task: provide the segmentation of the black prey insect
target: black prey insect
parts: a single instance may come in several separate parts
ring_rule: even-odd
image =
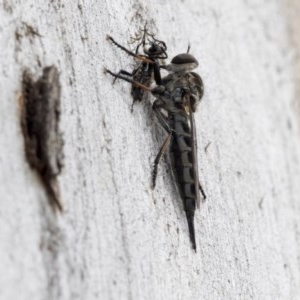
[[[166,52],[167,48],[166,44],[162,41],[155,38],[154,34],[150,33],[146,24],[144,28],[139,32],[133,40],[139,42],[134,52],[127,49],[115,41],[112,37],[108,35],[107,38],[109,40],[115,45],[124,51],[129,55],[139,60],[138,66],[131,72],[120,70],[119,74],[125,75],[130,77],[134,80],[148,87],[150,87],[154,77],[156,84],[160,84],[161,80],[161,76],[159,68],[159,61],[168,58],[168,56]],[[131,94],[133,98],[133,104],[137,101],[142,101],[144,94],[144,89],[133,84],[132,85]],[[139,51],[142,46],[143,51],[142,55]]]
[[[202,98],[204,89],[201,77],[196,73],[191,71],[198,66],[198,62],[195,57],[187,53],[183,53],[174,57],[169,65],[161,65],[156,61],[144,56],[133,56],[143,62],[156,65],[159,72],[159,76],[155,76],[156,87],[152,88],[130,78],[124,72],[114,73],[109,70],[105,71],[116,78],[122,79],[128,82],[144,91],[150,92],[156,99],[153,104],[153,109],[161,125],[166,131],[168,135],[154,161],[154,167],[152,175],[152,186],[155,187],[158,163],[169,147],[172,169],[183,204],[186,215],[192,247],[196,252],[196,245],[194,223],[194,216],[196,208],[200,206],[200,191],[204,200],[206,196],[199,181],[198,170],[197,152],[196,131],[194,118],[194,114],[198,105]],[[165,69],[169,74],[161,79],[160,69]]]

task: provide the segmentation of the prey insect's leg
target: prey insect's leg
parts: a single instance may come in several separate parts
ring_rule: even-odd
[[[170,143],[173,131],[171,127],[169,126],[168,121],[165,116],[161,111],[162,104],[161,104],[160,100],[156,100],[153,104],[153,109],[160,123],[165,130],[169,133],[160,150],[155,159],[152,174],[152,188],[154,189],[156,184],[157,170],[159,162],[161,158],[165,153]]]
[[[135,57],[138,55],[136,54],[131,51],[127,49],[123,46],[118,43],[109,35],[107,35],[107,40],[110,40],[114,45],[118,47],[129,55]]]
[[[104,69],[104,72],[106,72],[113,76],[113,77],[118,78],[119,78],[132,84],[146,91],[151,92],[151,88],[148,87],[138,82],[128,78],[127,77],[120,74],[114,73],[107,69]]]
[[[127,49],[115,41],[111,36],[107,35],[107,39],[109,40],[115,45],[125,52],[129,55],[141,61],[148,63],[153,64],[153,60],[149,59],[146,57],[142,55],[135,54],[135,53]]]
[[[122,69],[116,74],[121,75],[121,74],[124,75],[132,77],[137,73],[140,67],[140,65],[143,63],[140,63],[138,67],[131,72],[129,72],[125,70]],[[113,85],[117,79],[117,78],[116,76],[113,82]]]

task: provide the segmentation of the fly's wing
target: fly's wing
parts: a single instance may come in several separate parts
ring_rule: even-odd
[[[189,80],[189,86],[193,95],[197,95],[198,96],[192,97],[191,106],[193,112],[195,112],[199,103],[200,103],[202,97],[204,93],[204,89],[203,82],[201,78],[198,74],[194,72],[190,72],[188,82]]]
[[[194,96],[190,95],[189,98],[189,104],[188,102],[189,112],[188,111],[191,129],[192,143],[192,156],[194,164],[193,165],[193,174],[195,189],[196,200],[196,204],[197,208],[200,208],[200,202],[199,183],[198,166],[197,147],[197,139],[195,122],[194,118],[194,114],[192,110],[191,103],[191,98]]]

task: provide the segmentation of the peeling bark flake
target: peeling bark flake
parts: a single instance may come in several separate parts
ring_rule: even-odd
[[[50,204],[61,211],[63,210],[60,197],[59,185],[56,177],[60,174],[62,168],[63,152],[62,153],[63,143],[62,136],[59,130],[60,110],[60,97],[61,87],[59,83],[59,74],[56,66],[51,66],[43,68],[43,75],[36,81],[34,81],[31,74],[27,70],[23,72],[22,85],[22,92],[20,104],[21,108],[21,125],[24,138],[25,150],[27,160],[32,169],[36,170],[47,192]]]

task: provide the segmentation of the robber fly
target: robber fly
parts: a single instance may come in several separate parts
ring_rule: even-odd
[[[196,133],[194,117],[194,113],[203,95],[204,88],[201,77],[196,73],[191,71],[198,66],[198,61],[191,54],[183,53],[174,57],[169,65],[159,67],[168,70],[169,74],[161,79],[154,88],[150,88],[121,74],[114,73],[108,70],[105,70],[114,77],[122,79],[145,91],[152,93],[156,99],[153,104],[153,109],[159,121],[168,134],[168,135],[154,161],[154,167],[152,175],[152,186],[155,187],[158,163],[169,147],[172,168],[183,204],[186,214],[192,248],[196,251],[196,246],[194,224],[194,216],[196,208],[200,205],[200,191],[204,200],[206,196],[199,181],[198,172]]]
[[[134,53],[127,49],[115,41],[112,37],[108,35],[107,38],[109,40],[115,45],[124,51],[129,55],[139,60],[138,66],[131,72],[126,71],[121,69],[118,73],[124,75],[131,77],[135,81],[139,82],[145,86],[150,87],[154,77],[157,84],[161,83],[161,77],[159,67],[160,65],[159,60],[162,60],[168,58],[166,51],[167,47],[165,43],[155,38],[154,34],[150,33],[148,29],[146,24],[143,30],[140,31],[140,34],[137,34],[133,41],[140,41],[136,48]],[[131,90],[131,94],[133,98],[133,104],[137,101],[142,101],[144,94],[144,90],[141,88],[133,84]],[[143,54],[138,53],[141,46],[143,50]]]

